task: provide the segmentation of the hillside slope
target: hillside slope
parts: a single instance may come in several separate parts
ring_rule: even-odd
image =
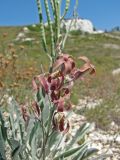
[[[108,125],[112,121],[116,121],[116,123],[120,124],[120,112],[118,112],[120,97],[120,73],[117,73],[117,75],[113,75],[112,72],[116,69],[120,68],[120,42],[119,33],[114,33],[92,34],[82,34],[78,31],[74,31],[69,34],[67,43],[64,52],[72,55],[79,66],[82,64],[78,59],[79,56],[83,55],[88,57],[96,67],[96,75],[92,77],[88,76],[84,82],[78,81],[73,91],[71,98],[74,104],[77,104],[79,99],[86,97],[90,97],[92,99],[102,99],[103,103],[96,108],[92,109],[86,109],[82,112],[87,116],[90,121],[96,121],[99,127],[103,127]],[[39,30],[39,26],[27,26],[29,32],[23,31],[23,27],[0,27],[0,54],[4,59],[0,58],[1,61],[7,62],[9,67],[2,66],[0,72],[0,80],[1,88],[3,88],[5,93],[6,88],[11,88],[12,94],[14,94],[19,101],[24,101],[24,97],[31,96],[31,81],[33,76],[41,72],[41,64],[43,65],[43,69],[47,71],[49,64],[48,58],[45,54],[41,46],[41,42]],[[17,41],[15,40],[19,33],[24,32],[24,36]],[[11,57],[13,53],[18,58]],[[48,35],[47,44],[50,41]],[[103,114],[98,114],[101,112]]]

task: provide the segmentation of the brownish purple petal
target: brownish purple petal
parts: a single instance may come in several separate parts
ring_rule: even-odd
[[[47,81],[45,77],[40,75],[40,76],[35,77],[39,80],[39,81],[46,93],[48,93],[48,86]]]

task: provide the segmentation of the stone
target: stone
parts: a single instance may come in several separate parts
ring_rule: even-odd
[[[93,109],[101,104],[103,101],[102,99],[94,99],[88,96],[89,97],[84,97],[83,99],[79,99],[78,105],[77,105],[76,109],[79,110],[86,108],[91,109]]]
[[[24,42],[28,42],[26,41],[30,42],[35,40],[35,38],[25,38],[21,41]]]
[[[24,33],[29,33],[29,29],[26,27],[24,27],[23,30]]]
[[[113,155],[113,152],[110,148],[107,152],[108,155]]]
[[[13,96],[11,96],[7,99],[7,103],[10,105],[11,105],[13,98]]]
[[[94,28],[92,22],[90,20],[77,18],[78,19],[67,19],[62,21],[61,24],[61,28],[63,28],[67,31],[68,31],[71,30],[69,31],[74,31],[78,30],[84,32],[93,33],[94,29],[92,28]]]
[[[95,34],[101,34],[105,32],[102,30],[98,30],[94,31],[94,27],[91,21],[87,19],[75,18],[77,19],[67,19],[62,21],[61,24],[61,28],[65,29],[67,31],[80,31],[84,33],[85,32]]]
[[[101,34],[105,32],[102,30],[96,30],[98,31],[94,31],[93,34]]]
[[[36,26],[36,24],[33,24],[32,27],[35,28]]]
[[[25,33],[24,32],[20,32],[17,36],[15,40],[18,41],[25,38]]]
[[[94,122],[91,124],[91,127],[89,131],[91,133],[92,132],[93,133],[95,131],[96,125]]]
[[[120,74],[120,68],[116,68],[118,69],[114,69],[112,72],[112,75],[115,76]]]
[[[118,135],[115,140],[116,143],[120,145],[120,135]]]
[[[119,129],[119,127],[113,120],[110,125],[111,132],[112,131],[117,132]]]

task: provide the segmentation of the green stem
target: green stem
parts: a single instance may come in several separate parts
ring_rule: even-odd
[[[55,22],[56,28],[55,26],[56,30],[56,45],[58,43],[60,32],[60,2],[58,0],[54,0],[55,16]]]
[[[45,148],[49,137],[50,128],[53,114],[54,111],[53,106],[50,111],[49,119],[48,120],[48,124],[47,131],[45,131],[45,128],[43,122],[43,121],[42,117],[40,121],[39,119],[40,123],[40,124],[42,128],[43,138],[43,142],[40,154],[39,158],[41,158],[42,156],[43,160],[45,160],[45,150],[46,152]]]
[[[52,25],[52,21],[51,21],[49,7],[48,2],[49,1],[45,0],[44,1],[46,12],[47,18],[50,31],[51,45],[51,56],[53,60],[55,56],[55,50],[54,39],[54,35]]]
[[[63,20],[68,11],[70,4],[70,0],[66,0],[66,3],[64,12],[62,17],[61,18],[61,22]]]
[[[46,140],[45,135],[44,126],[43,128],[43,150],[42,148],[43,152],[43,160],[45,160],[45,138]],[[43,120],[42,122],[42,127],[43,125]]]
[[[43,158],[43,160],[45,160],[45,134],[46,136],[45,128],[43,123],[43,119],[41,117],[41,120],[39,120],[41,128],[42,128],[42,132],[43,140],[42,146],[39,158],[41,159],[42,156]]]
[[[46,137],[45,144],[46,144],[49,136],[51,123],[53,115],[54,110],[55,109],[51,108],[49,117],[48,122],[47,132]]]
[[[45,29],[43,21],[42,8],[40,1],[41,0],[36,0],[37,5],[38,9],[39,18],[40,24],[40,29],[42,38],[43,46],[46,53],[47,51],[47,46],[46,42]]]

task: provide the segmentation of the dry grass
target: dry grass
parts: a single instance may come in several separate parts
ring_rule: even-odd
[[[117,49],[110,47],[104,47],[105,44],[114,44],[120,47],[120,40],[114,37],[119,35],[115,33],[113,37],[109,36],[109,33],[105,34],[97,35],[82,34],[78,32],[72,32],[69,36],[64,52],[72,55],[77,63],[78,67],[82,63],[77,59],[80,55],[84,55],[88,57],[96,67],[96,76],[92,77],[88,77],[84,82],[78,82],[73,90],[72,95],[72,100],[76,105],[79,98],[86,96],[101,98],[105,101],[101,106],[96,109],[92,110],[86,110],[85,113],[87,117],[90,121],[95,121],[100,127],[109,125],[110,121],[114,120],[118,122],[120,121],[118,117],[119,113],[118,111],[116,116],[116,110],[115,105],[119,105],[120,86],[119,82],[120,77],[119,74],[116,78],[111,76],[112,70],[120,67],[120,59],[118,58],[120,55],[120,50],[118,47]],[[0,55],[4,58],[2,59],[0,58],[1,67],[0,70],[0,88],[5,90],[10,88],[12,93],[19,101],[24,101],[25,96],[31,97],[31,81],[33,76],[41,72],[40,67],[42,63],[45,71],[49,67],[48,58],[45,54],[40,44],[40,38],[39,27],[33,28],[29,25],[30,32],[25,36],[35,38],[35,41],[31,42],[20,42],[22,41],[15,42],[14,40],[17,35],[23,28],[19,27],[14,28],[10,27],[5,28],[5,27],[0,28]],[[47,41],[49,44],[49,36]],[[11,43],[14,46],[10,46]]]

